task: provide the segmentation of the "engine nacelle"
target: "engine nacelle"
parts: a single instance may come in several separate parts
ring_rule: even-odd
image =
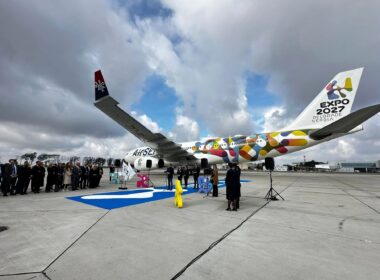
[[[134,168],[138,169],[139,170],[143,170],[156,169],[164,167],[165,163],[163,159],[161,159],[150,157],[139,157],[141,158],[137,158],[134,162]]]

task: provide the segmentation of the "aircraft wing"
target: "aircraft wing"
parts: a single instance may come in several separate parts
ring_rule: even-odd
[[[154,133],[147,128],[126,112],[119,107],[117,101],[109,95],[104,79],[100,70],[95,72],[95,106],[127,130],[149,146],[157,151],[158,155],[169,161],[179,161],[187,159],[188,160],[196,159],[193,155],[182,149],[180,145],[172,141],[160,133]]]
[[[380,104],[376,104],[378,105],[374,105],[367,107],[363,108],[348,115],[326,126],[311,133],[310,137],[315,140],[320,140],[329,136],[335,133],[347,133],[351,130],[370,118],[376,114],[380,112]]]

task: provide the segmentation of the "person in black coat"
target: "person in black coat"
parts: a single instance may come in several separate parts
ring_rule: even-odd
[[[54,191],[55,192],[57,192],[63,188],[63,184],[64,172],[65,164],[63,163],[59,164],[59,162],[56,167],[56,175],[57,177],[55,186]]]
[[[199,188],[198,181],[199,176],[200,172],[200,167],[197,165],[196,164],[193,172],[194,184],[194,189],[198,189]]]
[[[184,173],[184,168],[182,167],[178,167],[177,172],[179,182],[180,180],[181,186],[182,184],[182,180]]]
[[[239,209],[240,205],[241,189],[241,183],[240,181],[241,171],[240,167],[236,164],[235,166],[236,176],[237,174],[236,179],[236,183],[238,187],[238,195],[236,201],[236,208]]]
[[[0,164],[0,188],[2,184],[3,174],[3,166],[4,165]]]
[[[1,173],[2,175],[2,179],[1,190],[4,196],[8,196],[10,184],[9,180],[11,172],[11,168],[9,163],[4,163],[6,164],[2,165],[2,169]]]
[[[97,187],[97,185],[99,174],[99,170],[97,166],[95,165],[93,165],[89,172],[89,188],[93,188]]]
[[[56,188],[57,182],[57,175],[58,169],[56,164],[49,164],[47,171],[48,175],[47,176],[47,180],[46,185],[45,192],[49,192],[51,191],[53,186]]]
[[[23,167],[22,165],[19,169],[19,173],[18,178],[17,185],[16,187],[17,191],[16,193],[23,195],[27,193],[27,191],[30,181],[32,174],[32,170],[28,162],[26,161],[25,160]]]
[[[79,185],[80,189],[82,189],[86,188],[86,170],[85,166],[81,165],[80,167],[81,171],[80,176]]]
[[[236,205],[238,196],[239,194],[239,188],[237,182],[238,175],[236,169],[235,169],[233,164],[229,164],[229,170],[227,171],[225,180],[226,186],[226,197],[228,201],[228,206],[226,210],[229,211],[234,210],[232,211],[237,211]],[[233,207],[233,209],[231,209],[231,208],[231,203]]]
[[[80,163],[78,162],[73,166],[72,173],[72,190],[74,191],[78,189],[79,189],[79,183],[81,175],[82,169],[81,171]]]
[[[173,181],[174,169],[171,164],[170,165],[165,172],[166,174],[167,172],[167,176],[168,184],[167,190],[172,190],[173,186]]]
[[[2,177],[3,173],[3,166],[4,165],[0,164],[0,188],[2,184],[2,180],[3,176]]]
[[[184,181],[185,187],[183,188],[187,189],[188,183],[189,173],[190,173],[188,168],[187,166],[183,169],[184,171],[183,170],[184,177]]]
[[[32,171],[32,191],[35,193],[39,193],[40,191],[40,187],[44,185],[45,171],[45,169],[42,162],[41,161],[37,161],[35,166],[33,166]]]

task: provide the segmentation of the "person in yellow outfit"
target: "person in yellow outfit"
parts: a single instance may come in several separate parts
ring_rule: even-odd
[[[182,196],[183,191],[180,180],[176,180],[175,185],[175,206],[179,207],[177,208],[182,208],[183,205]]]

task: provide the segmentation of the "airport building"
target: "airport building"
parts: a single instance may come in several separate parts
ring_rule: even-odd
[[[342,161],[331,164],[332,163],[327,163],[319,162],[312,160],[311,161],[299,162],[288,164],[281,166],[276,166],[275,171],[285,171],[318,172],[342,172],[355,173],[353,172],[362,173],[360,172],[369,173],[373,173],[380,172],[380,160],[371,162],[346,162]],[[266,170],[262,163],[257,163],[250,166],[250,169],[259,170]]]
[[[338,162],[336,166],[337,171],[342,172],[365,172],[369,173],[380,172],[380,160],[379,160],[375,162]]]

